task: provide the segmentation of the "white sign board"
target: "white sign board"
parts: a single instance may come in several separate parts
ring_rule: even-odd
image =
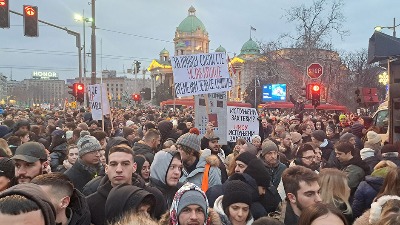
[[[196,112],[195,117],[195,127],[199,129],[201,138],[206,132],[206,126],[208,122],[213,122],[214,126],[214,134],[220,138],[219,143],[222,144],[227,144],[226,136],[227,128],[226,124],[227,104],[227,97],[226,92],[222,92],[218,93],[212,93],[201,95],[195,95],[195,108]],[[206,103],[208,106],[208,113],[207,110]]]
[[[190,55],[172,56],[171,62],[173,71],[175,92],[177,97],[197,95],[199,94],[214,93],[226,91],[229,91],[233,84],[228,69],[227,55],[223,52],[215,52],[213,53],[209,53]]]
[[[255,108],[241,107],[227,106],[227,140],[230,142],[235,142],[239,138],[243,138],[250,142],[250,138],[254,135],[259,133],[259,121],[257,120],[258,116],[257,110]]]
[[[110,114],[109,99],[108,101],[107,93],[106,84],[102,84],[88,85],[89,103],[89,107],[90,105],[93,120],[102,120],[102,115]]]

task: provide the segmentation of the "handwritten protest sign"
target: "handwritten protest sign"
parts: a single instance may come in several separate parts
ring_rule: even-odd
[[[216,52],[214,53],[209,53],[190,55],[185,55],[170,57],[172,58],[171,62],[173,70],[175,92],[177,97],[197,95],[200,94],[213,93],[225,91],[229,91],[233,85],[229,73],[226,53],[222,52]]]
[[[89,107],[90,105],[93,120],[102,120],[102,115],[110,114],[110,110],[109,103],[107,96],[107,93],[106,86],[103,82],[103,84],[88,85],[89,103]]]
[[[195,107],[196,111],[195,118],[195,127],[199,129],[201,138],[205,134],[206,130],[206,126],[208,122],[212,122],[214,126],[214,134],[220,138],[219,143],[222,144],[226,144],[227,140],[226,139],[227,125],[226,127],[227,101],[227,97],[226,92],[222,92],[218,93],[213,93],[198,95],[195,96]],[[208,104],[208,106],[205,105]]]
[[[227,106],[227,113],[228,116],[227,121],[227,140],[230,142],[235,142],[239,138],[244,138],[249,142],[252,135],[259,133],[259,121],[257,120],[258,116],[257,110],[253,108],[243,107],[239,107]]]

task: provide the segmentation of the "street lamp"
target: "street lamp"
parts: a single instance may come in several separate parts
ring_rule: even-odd
[[[374,30],[380,32],[383,28],[392,29],[393,29],[393,37],[396,37],[396,27],[400,26],[400,24],[397,24],[396,26],[396,22],[394,17],[393,20],[393,26],[377,26],[373,29],[376,29]]]

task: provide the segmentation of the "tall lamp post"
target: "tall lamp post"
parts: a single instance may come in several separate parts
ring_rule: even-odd
[[[393,26],[377,26],[373,29],[376,29],[374,30],[380,32],[381,30],[385,28],[389,29],[393,29],[393,35],[391,36],[396,37],[396,27],[400,26],[400,24],[397,24],[396,26],[396,21],[394,17],[393,19]]]

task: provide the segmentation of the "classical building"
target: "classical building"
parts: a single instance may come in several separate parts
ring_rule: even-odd
[[[205,27],[201,20],[197,18],[195,9],[192,5],[188,11],[188,16],[180,23],[175,32],[174,43],[174,56],[183,55],[205,53],[209,53],[209,37]],[[151,63],[147,70],[150,71],[152,80],[152,99],[157,95],[157,100],[164,100],[173,98],[174,93],[173,86],[173,76],[170,58],[170,53],[164,48],[159,55],[159,59],[154,59]]]

